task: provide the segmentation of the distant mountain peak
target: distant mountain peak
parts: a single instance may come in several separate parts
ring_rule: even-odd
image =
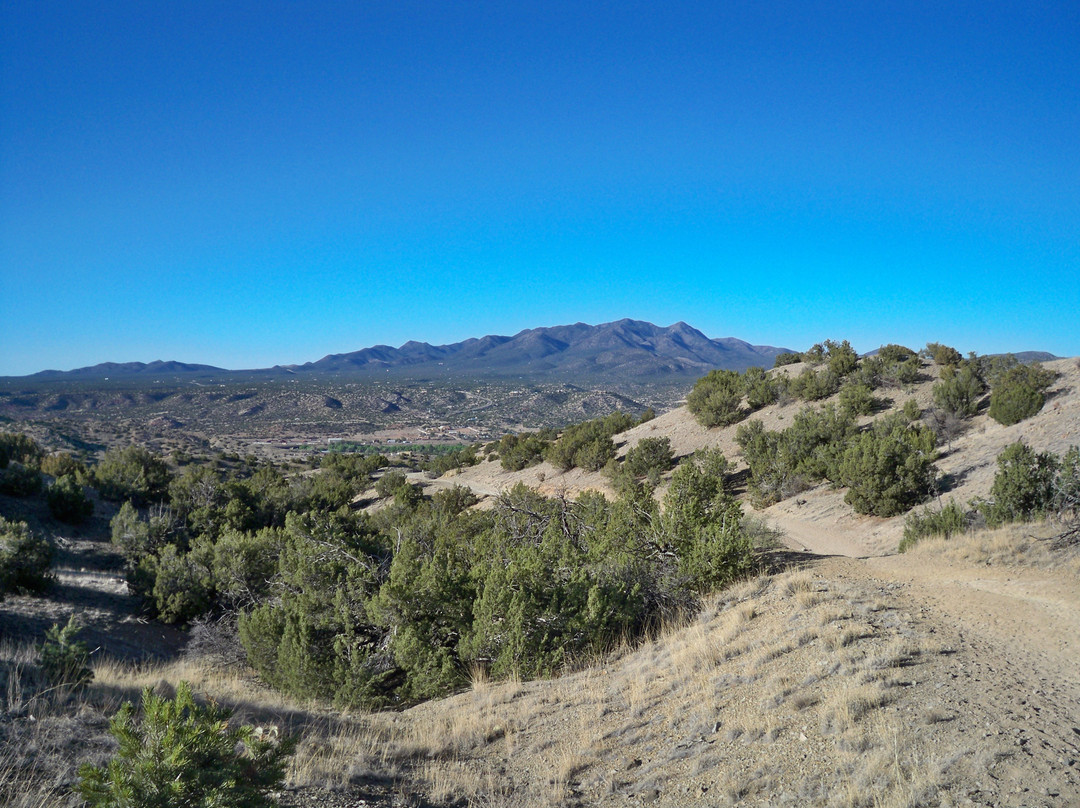
[[[682,320],[665,328],[646,321],[627,318],[594,326],[580,322],[569,325],[525,329],[512,336],[488,335],[442,346],[411,340],[396,348],[382,344],[347,353],[329,354],[314,362],[276,366],[262,370],[228,371],[212,366],[157,360],[152,362],[106,363],[66,372],[51,370],[33,374],[39,378],[95,378],[240,374],[273,375],[321,374],[414,378],[456,377],[526,379],[536,381],[656,381],[671,382],[692,381],[714,368],[741,370],[753,366],[771,366],[776,355],[788,349],[753,345],[734,338],[711,339]]]
[[[692,380],[717,367],[739,370],[755,365],[771,367],[776,355],[788,349],[753,345],[733,338],[711,339],[681,320],[665,328],[645,321],[627,318],[594,326],[579,322],[569,325],[524,329],[511,337],[490,335],[448,345],[435,346],[410,340],[397,349],[376,346],[349,353],[332,355],[300,367],[306,372],[388,372],[437,375],[448,374],[479,377],[568,378],[591,378],[608,377],[626,380]]]

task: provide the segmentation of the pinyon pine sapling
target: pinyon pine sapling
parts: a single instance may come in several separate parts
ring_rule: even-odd
[[[269,794],[283,782],[286,761],[295,748],[295,738],[278,739],[276,728],[232,725],[231,711],[211,703],[204,707],[197,704],[187,683],[180,682],[174,700],[158,696],[148,688],[143,691],[143,715],[140,721],[131,702],[125,703],[110,723],[110,730],[120,745],[116,756],[103,768],[85,764],[80,769],[79,794],[94,808],[176,808],[181,805],[202,808],[268,808],[277,804]]]

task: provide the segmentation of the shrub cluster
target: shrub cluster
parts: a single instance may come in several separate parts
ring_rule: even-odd
[[[150,613],[167,622],[185,622],[216,607],[249,601],[265,593],[267,571],[281,541],[281,531],[290,512],[333,511],[347,507],[355,496],[370,484],[371,476],[386,463],[385,457],[354,454],[331,454],[321,459],[318,473],[287,476],[273,466],[242,463],[229,475],[210,464],[191,464],[175,477],[166,475],[163,500],[142,509],[128,500],[111,521],[112,540],[124,556],[129,589],[143,599]],[[419,491],[398,471],[380,477],[377,489],[381,495],[405,498],[419,496]],[[248,574],[237,565],[240,558],[252,567]]]
[[[118,449],[110,449],[93,470],[94,483],[104,499],[120,502],[129,500],[139,507],[155,502],[161,502],[167,495],[170,477],[167,467],[162,459],[140,446],[129,446]]]
[[[808,364],[801,374],[791,379],[787,391],[792,396],[807,401],[817,401],[828,397],[839,391],[844,380],[857,371],[859,367],[859,357],[847,340],[838,343],[832,340],[825,340],[801,354],[802,360]]]
[[[903,512],[929,495],[936,474],[933,432],[921,424],[912,424],[907,414],[900,412],[878,419],[861,432],[856,429],[853,410],[826,405],[818,409],[806,407],[796,415],[791,426],[782,431],[766,431],[761,421],[755,420],[739,428],[736,437],[751,474],[749,487],[756,505],[765,506],[789,497],[822,480],[849,487],[845,499],[857,512],[887,516]]]
[[[543,459],[556,436],[553,430],[542,430],[534,433],[509,434],[502,437],[493,449],[498,452],[502,469],[513,471],[520,470],[539,464]]]
[[[1061,514],[1075,513],[1080,502],[1080,449],[1074,446],[1061,458],[1051,452],[1037,452],[1023,442],[1016,442],[1007,447],[997,458],[997,470],[988,500],[975,503],[989,526],[997,526],[1014,521],[1028,521],[1054,513]]]
[[[31,438],[21,433],[6,433],[0,433],[0,470],[8,468],[9,464],[14,461],[25,465],[36,466],[44,453],[38,444]]]
[[[239,460],[230,474],[212,464],[191,463],[168,481],[160,501],[143,507],[125,501],[112,522],[113,541],[126,560],[129,586],[158,618],[174,623],[230,612],[237,614],[238,636],[249,661],[269,683],[294,695],[327,697],[342,705],[389,706],[436,695],[461,685],[472,666],[529,676],[554,671],[571,659],[603,649],[688,606],[699,594],[745,572],[752,558],[752,541],[741,525],[741,509],[724,488],[725,459],[706,455],[682,464],[662,515],[649,490],[636,485],[615,502],[591,493],[575,501],[547,497],[521,486],[501,497],[491,511],[474,511],[475,495],[458,486],[426,498],[399,470],[382,474],[375,489],[392,501],[372,516],[348,508],[354,493],[371,484],[375,462],[347,456],[325,458],[317,473],[286,476],[273,466],[250,466]],[[564,432],[562,448],[576,452],[634,423],[628,416],[617,414]],[[630,466],[646,475],[672,464],[670,445],[665,440],[643,439],[631,456]]]
[[[849,488],[844,499],[859,513],[888,517],[903,513],[930,496],[936,477],[936,439],[933,431],[923,424],[911,424],[903,412],[899,412],[876,420],[870,427],[850,440],[840,459],[836,481]]]
[[[547,450],[546,459],[559,469],[565,471],[578,467],[588,471],[600,471],[616,454],[616,447],[611,437],[632,427],[637,423],[630,415],[620,412],[615,412],[610,415],[567,427],[553,444]]]
[[[855,431],[854,415],[828,404],[820,408],[806,407],[796,415],[791,426],[782,431],[767,431],[760,420],[752,420],[738,429],[736,439],[751,473],[749,488],[756,505],[765,506],[793,495],[822,479],[838,481],[840,456]]]
[[[439,477],[452,470],[470,467],[477,464],[479,460],[477,453],[479,448],[477,444],[470,444],[459,449],[436,456],[425,462],[422,467],[433,477]]]
[[[714,370],[697,381],[687,398],[687,407],[702,425],[709,428],[737,423],[753,412],[778,400],[787,389],[788,382],[785,376],[772,376],[760,367],[752,367],[741,373],[725,370]]]
[[[47,589],[53,582],[49,571],[53,554],[52,546],[43,538],[34,534],[25,522],[16,522],[0,517],[0,599],[5,593],[26,594],[38,593]]]
[[[485,666],[494,675],[513,673],[524,676],[551,673],[570,660],[640,634],[654,622],[688,604],[696,594],[722,584],[749,569],[752,545],[741,525],[741,510],[704,463],[691,462],[679,468],[662,517],[652,496],[627,497],[611,502],[599,494],[585,494],[576,501],[547,497],[520,485],[502,495],[490,511],[466,510],[475,499],[444,492],[409,509],[387,509],[376,515],[311,513],[289,515],[269,591],[262,601],[240,614],[240,637],[252,663],[271,684],[296,695],[328,697],[343,705],[378,706],[431,697],[461,685],[470,666]]]
[[[1037,362],[1030,365],[1020,365],[1010,368],[998,376],[994,381],[991,388],[989,416],[1006,427],[1039,413],[1045,402],[1045,394],[1054,379],[1054,374],[1044,369]]]

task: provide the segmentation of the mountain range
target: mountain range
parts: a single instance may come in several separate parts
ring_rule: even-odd
[[[641,321],[626,319],[599,325],[577,324],[524,330],[513,336],[490,335],[448,345],[435,346],[422,342],[410,341],[397,348],[381,344],[349,353],[333,354],[301,365],[278,365],[267,369],[232,371],[207,365],[176,362],[109,362],[70,371],[47,370],[32,375],[36,379],[88,379],[126,377],[253,375],[323,375],[394,378],[442,378],[459,375],[481,378],[564,379],[590,380],[613,379],[649,382],[676,382],[694,379],[715,368],[742,370],[752,366],[772,367],[776,355],[789,349],[754,345],[735,338],[712,339],[682,321],[665,328]]]

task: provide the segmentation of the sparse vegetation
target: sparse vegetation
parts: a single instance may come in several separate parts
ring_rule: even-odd
[[[45,639],[39,648],[41,670],[47,683],[54,689],[78,689],[92,680],[93,674],[88,666],[89,658],[89,650],[85,643],[76,639],[81,629],[73,613],[64,627],[54,624],[46,633]]]
[[[387,461],[350,453],[323,454],[285,468],[228,451],[174,455],[161,499],[123,503],[111,527],[133,591],[160,620],[197,620],[198,633],[214,633],[225,660],[207,661],[198,688],[238,707],[228,727],[275,722],[302,732],[297,754],[283,766],[291,787],[337,789],[345,797],[382,788],[404,802],[560,804],[572,800],[606,805],[639,798],[665,803],[765,799],[815,805],[862,805],[868,792],[884,805],[955,803],[988,770],[1001,782],[1042,782],[1070,797],[1071,773],[1040,747],[997,768],[994,753],[967,755],[948,745],[953,730],[994,743],[981,722],[1000,690],[978,703],[978,722],[958,706],[974,670],[980,687],[1021,687],[1033,706],[1053,715],[1036,679],[1010,667],[1008,682],[985,670],[987,646],[975,654],[949,632],[974,620],[988,637],[1009,638],[1021,622],[1000,608],[985,619],[1004,585],[1011,604],[1022,606],[1028,580],[1013,567],[1039,563],[1038,598],[1060,600],[1059,579],[1076,573],[1075,542],[1051,541],[1080,503],[1080,449],[1003,453],[992,492],[976,508],[959,502],[975,485],[989,491],[991,475],[957,461],[1005,431],[987,423],[985,390],[973,415],[949,415],[969,425],[939,478],[929,426],[942,404],[926,413],[931,378],[907,375],[920,359],[901,346],[887,346],[846,373],[833,403],[799,408],[787,398],[740,427],[709,433],[708,444],[727,446],[736,432],[748,470],[713,448],[688,456],[671,472],[673,442],[684,453],[702,431],[681,415],[631,433],[625,459],[608,464],[633,478],[614,499],[578,487],[598,479],[577,473],[561,480],[571,492],[550,498],[521,486],[474,509],[487,484],[516,477],[481,467],[447,482],[399,471],[436,470],[430,458],[393,457],[380,493],[375,477]],[[69,738],[64,726],[103,720],[144,684],[181,681],[203,664],[187,660],[162,668],[79,656],[87,650],[60,620],[45,640],[96,673],[93,680],[49,675],[41,635],[26,641],[22,657],[0,642],[0,697],[5,707],[0,765],[0,802],[30,808],[64,803],[75,756],[103,765],[113,747]],[[840,496],[870,513],[899,513],[938,488],[959,498],[908,514],[901,549],[914,552],[902,562],[808,561],[808,553],[755,554],[764,520],[807,525],[842,511],[837,531],[867,528],[881,545],[895,540],[900,521],[852,519]],[[101,531],[101,517],[70,533],[49,517],[49,492],[0,501],[39,533],[58,531],[60,591],[92,579],[122,601],[112,576],[78,569],[73,541]],[[930,571],[939,555],[978,565],[979,602],[968,605],[968,591]],[[43,472],[46,464],[78,485],[86,471],[73,456],[28,454],[8,462]],[[1017,365],[971,357],[942,367],[943,381],[970,369],[1000,383]],[[815,490],[761,518],[747,518],[738,496],[766,504],[825,482],[848,491]],[[1008,739],[1032,726],[1054,731],[1033,712],[1000,718]],[[1049,522],[988,533],[971,529],[978,520],[1039,519]],[[799,556],[800,570],[738,582],[764,563],[778,566]],[[777,393],[762,371],[743,374],[742,411],[752,410],[750,380]],[[413,710],[370,714],[326,708],[399,707],[456,692]],[[1052,676],[1059,647],[1032,635],[1023,652],[1045,650]],[[1047,440],[1042,417],[1024,434],[1041,450]],[[818,374],[829,374],[824,346],[809,358]],[[262,681],[301,702],[266,689],[239,661],[245,653]],[[941,609],[926,609],[923,588],[939,598]],[[70,767],[63,777],[49,769],[63,755]],[[799,765],[761,766],[762,755]],[[1008,578],[984,565],[1009,563]],[[551,681],[522,683],[522,677],[557,675]],[[1067,391],[1060,410],[1075,406]],[[10,597],[7,608],[32,602]]]
[[[922,539],[935,536],[947,539],[968,529],[970,522],[967,512],[956,502],[952,500],[948,503],[939,507],[929,506],[916,513],[909,514],[905,520],[903,538],[898,547],[898,552],[906,552]]]

